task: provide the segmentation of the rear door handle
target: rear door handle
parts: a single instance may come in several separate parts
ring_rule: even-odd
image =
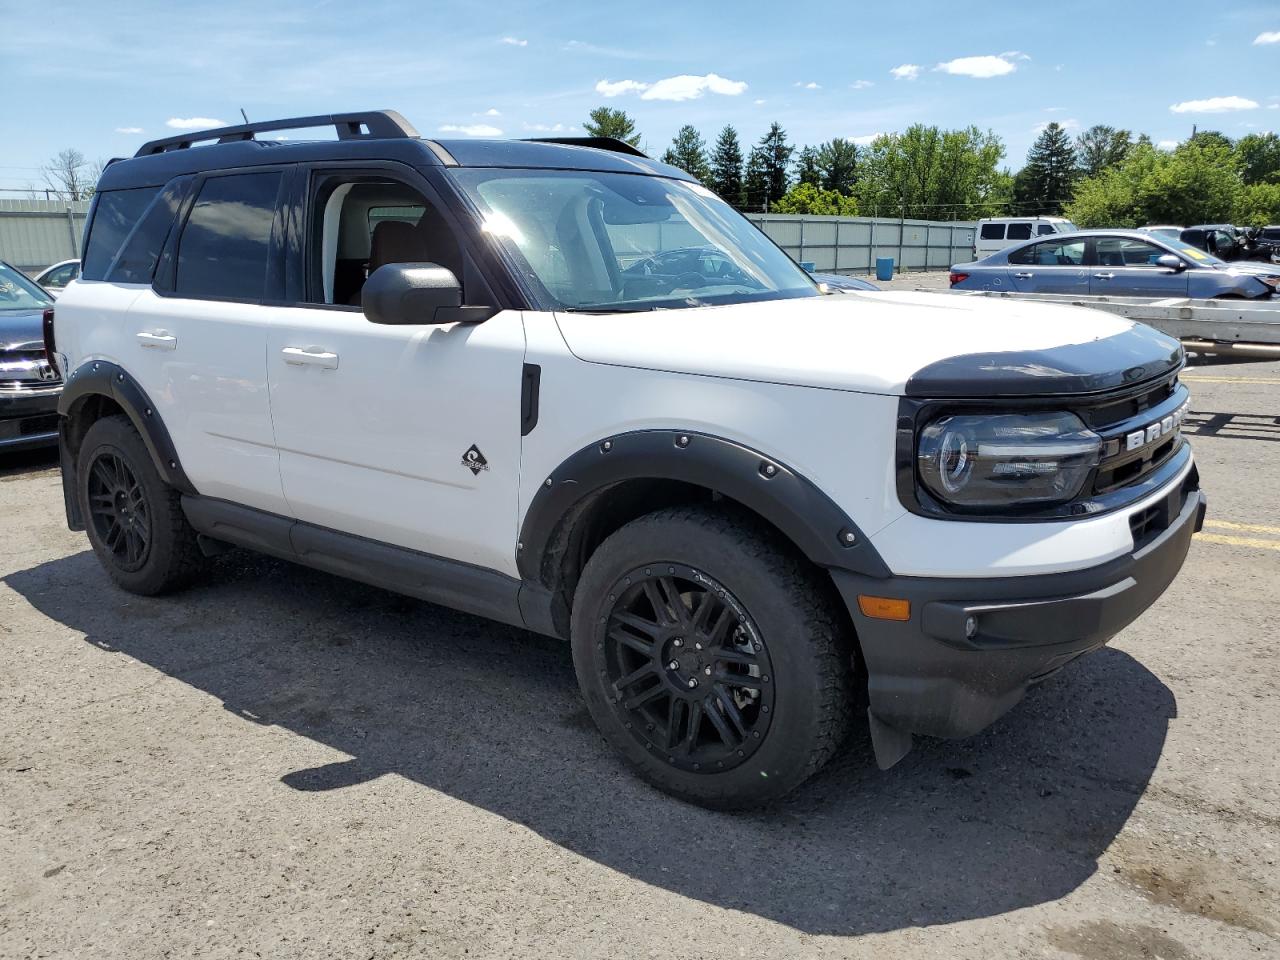
[[[293,365],[309,365],[316,366],[326,369],[337,369],[339,360],[338,354],[315,347],[304,348],[296,347],[284,347],[281,352],[286,363]]]
[[[1115,274],[1111,272],[1101,272],[1093,274],[1094,278],[1106,280],[1113,279],[1115,276]]]
[[[1018,279],[1033,279],[1033,273],[1029,272],[1016,272],[1013,276]]]
[[[153,349],[170,350],[176,349],[177,341],[176,337],[163,331],[150,332],[146,331],[136,333],[136,339],[141,347]]]

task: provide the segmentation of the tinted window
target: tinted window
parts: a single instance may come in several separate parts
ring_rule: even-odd
[[[175,293],[185,297],[260,300],[264,292],[271,232],[281,175],[277,171],[210,178],[203,185],[179,241]]]
[[[41,284],[47,288],[51,287],[58,288],[65,287],[73,278],[73,272],[76,268],[77,264],[67,264],[53,270],[46,274],[41,279]]]
[[[1000,240],[1004,239],[1005,227],[1004,223],[987,223],[981,225],[980,234],[981,239],[988,240]]]
[[[1101,237],[1096,240],[1096,253],[1098,265],[1115,267],[1156,266],[1158,258],[1168,253],[1168,251],[1140,240],[1116,237]]]
[[[1033,244],[1009,254],[1008,259],[1011,264],[1045,266],[1061,266],[1070,267],[1083,265],[1085,260],[1086,241],[1082,240],[1063,241],[1049,241]]]
[[[1023,222],[1025,223],[1012,223],[1008,225],[1007,235],[1007,239],[1012,240],[1019,240],[1030,239],[1032,235],[1032,224]]]
[[[1051,224],[1039,224],[1037,227],[1037,235],[1044,235],[1053,234],[1055,231],[1055,227]]]
[[[191,178],[183,178],[169,186],[156,197],[125,242],[123,248],[110,268],[108,279],[114,282],[131,283],[148,283],[152,281],[161,252],[170,231],[186,186]]]
[[[87,239],[83,262],[83,278],[93,280],[103,279],[111,263],[144,211],[159,191],[159,186],[106,192],[98,195]]]

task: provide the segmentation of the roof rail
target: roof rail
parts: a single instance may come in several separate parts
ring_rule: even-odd
[[[648,159],[646,154],[632,145],[620,139],[609,137],[563,137],[527,138],[526,142],[533,142],[550,143],[593,148],[640,157]]]
[[[419,133],[396,111],[383,110],[293,118],[245,124],[192,132],[145,143],[134,156],[140,157],[189,148],[196,143],[213,140],[219,143],[254,140],[257,133],[315,127],[334,126],[339,139],[376,139],[417,138]]]

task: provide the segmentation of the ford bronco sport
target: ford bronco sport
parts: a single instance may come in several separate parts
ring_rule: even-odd
[[[959,737],[979,731],[1007,711],[1031,685],[1108,640],[1149,606],[1175,578],[1205,510],[1191,451],[1178,427],[1188,406],[1179,344],[1147,327],[1079,308],[906,293],[823,294],[806,273],[741,216],[686,174],[614,141],[428,141],[396,114],[378,111],[221,128],[150,143],[103,173],[87,228],[83,273],[59,298],[47,345],[67,379],[60,403],[61,465],[69,526],[85,532],[111,579],[135,594],[156,594],[192,582],[204,557],[236,545],[568,640],[585,701],[605,738],[653,785],[698,803],[729,808],[763,802],[793,789],[831,757],[852,721],[855,676],[865,683],[871,740],[882,767],[900,760],[916,735]],[[338,131],[330,142],[257,140],[257,133],[324,124]]]

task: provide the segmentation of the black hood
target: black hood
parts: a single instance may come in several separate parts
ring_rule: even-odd
[[[42,320],[44,307],[31,310],[7,311],[0,308],[0,351],[9,350],[24,350],[43,349],[43,331]]]

